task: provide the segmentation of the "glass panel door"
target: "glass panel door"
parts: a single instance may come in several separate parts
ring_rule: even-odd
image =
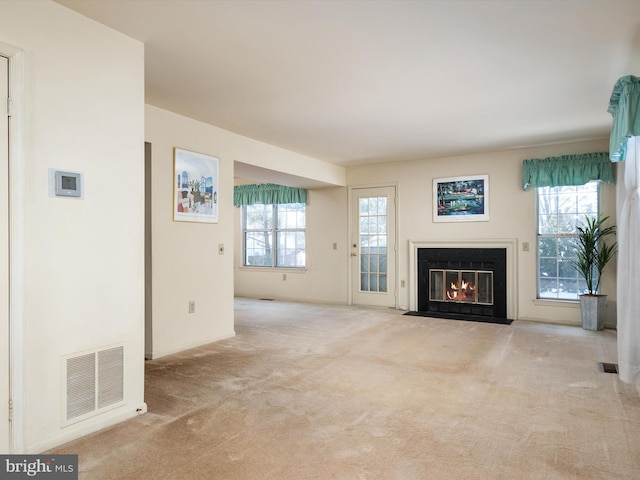
[[[395,306],[395,187],[379,187],[368,189],[354,189],[353,201],[354,225],[352,236],[353,240],[351,250],[353,273],[353,300],[355,304]]]
[[[387,197],[361,197],[359,200],[360,222],[359,242],[360,256],[360,291],[377,292],[387,292],[387,270],[388,256],[387,247],[388,243],[387,226]]]

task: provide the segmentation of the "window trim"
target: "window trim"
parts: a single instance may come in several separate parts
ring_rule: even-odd
[[[540,205],[539,196],[539,192],[541,188],[558,188],[562,186],[535,187],[535,198],[536,203],[535,207],[536,233],[536,295],[534,303],[539,305],[552,303],[557,304],[563,303],[571,305],[579,304],[580,298],[578,293],[577,299],[540,297],[540,250],[539,246],[540,238],[574,238],[578,235],[576,233],[542,234],[539,233],[540,227],[540,213],[539,209]],[[572,187],[582,187],[592,182],[596,184],[596,193],[597,197],[596,202],[597,209],[596,216],[600,215],[602,210],[601,201],[601,181],[597,180],[593,180],[583,185],[569,185]],[[581,276],[576,272],[579,281]]]
[[[306,248],[307,244],[307,205],[303,203],[296,203],[304,205],[305,219],[305,224],[304,228],[278,228],[278,207],[281,205],[291,205],[289,204],[259,204],[270,206],[272,210],[272,227],[268,229],[255,229],[247,230],[246,225],[247,208],[252,205],[241,205],[241,252],[242,258],[240,268],[246,270],[274,271],[283,270],[293,273],[301,273],[307,270]],[[305,247],[305,261],[303,266],[281,266],[277,264],[278,258],[278,232],[300,232],[304,233]],[[271,265],[246,265],[246,236],[247,232],[262,232],[271,232],[273,240],[273,252]]]

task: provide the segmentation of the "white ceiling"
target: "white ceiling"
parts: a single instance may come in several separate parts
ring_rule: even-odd
[[[76,0],[58,0],[62,4],[145,43],[146,102],[237,133],[325,161],[346,166],[360,164],[422,159],[608,137],[612,121],[606,110],[613,85],[620,76],[640,73],[640,1],[587,0],[437,1],[304,1]]]

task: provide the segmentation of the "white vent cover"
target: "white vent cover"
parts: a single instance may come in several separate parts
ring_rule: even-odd
[[[67,399],[66,420],[72,419],[93,411],[96,409],[95,374],[96,366],[95,353],[93,353],[73,358],[67,359]]]
[[[72,423],[97,414],[124,401],[123,375],[124,355],[123,346],[115,347],[74,356],[65,357],[63,364],[66,380],[65,410],[63,420],[64,424]]]

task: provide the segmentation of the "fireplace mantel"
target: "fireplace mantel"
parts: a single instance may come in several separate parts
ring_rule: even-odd
[[[518,281],[517,272],[517,247],[518,243],[517,239],[503,238],[498,239],[457,240],[445,240],[431,241],[409,240],[409,310],[413,311],[417,310],[417,253],[419,248],[506,248],[507,275],[507,304],[506,309],[508,319],[518,319],[517,290]]]

